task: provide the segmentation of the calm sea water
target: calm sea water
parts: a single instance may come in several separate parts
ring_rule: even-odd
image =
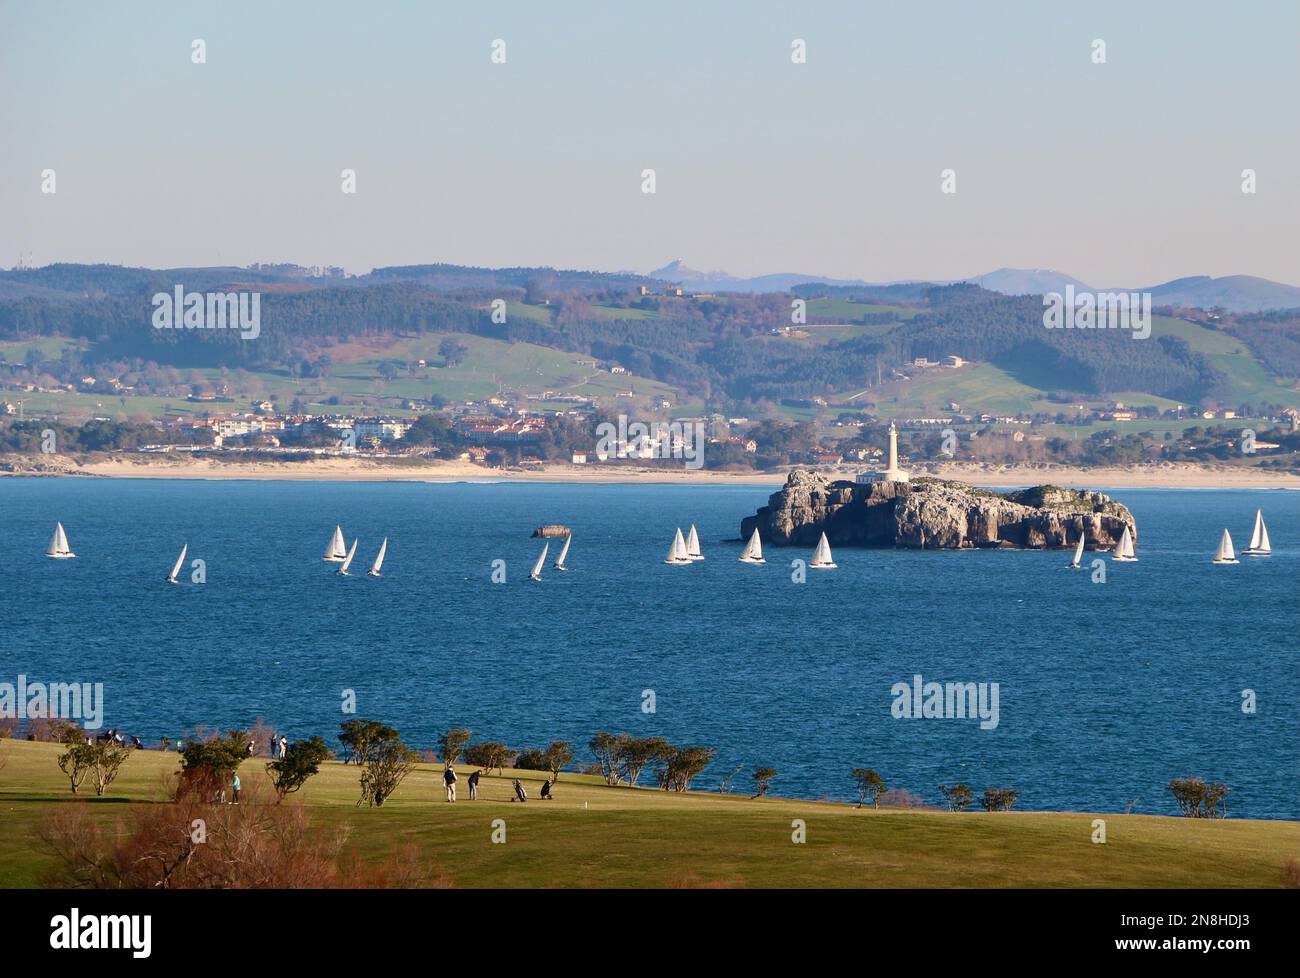
[[[847,799],[854,766],[876,767],[889,783],[937,803],[939,782],[1017,788],[1022,809],[1174,811],[1166,781],[1193,773],[1231,785],[1230,814],[1261,818],[1300,818],[1300,679],[1296,678],[1300,624],[1300,494],[1281,491],[1114,491],[1135,513],[1140,529],[1139,563],[1107,565],[1107,583],[1065,569],[1063,553],[968,553],[838,550],[838,569],[792,584],[790,561],[804,552],[769,548],[766,566],[738,564],[738,521],[766,501],[772,487],[0,480],[0,592],[5,594],[0,679],[104,682],[107,724],[147,739],[267,718],[292,738],[337,733],[342,689],[356,690],[359,715],[388,721],[422,748],[453,724],[513,746],[540,746],[558,737],[582,744],[598,729],[623,730],[718,748],[718,759],[698,784],[709,787],[739,763],[775,766],[780,794]],[[895,720],[890,687],[918,673],[927,680],[1000,683],[999,726],[983,731],[975,720]],[[1256,507],[1266,511],[1275,556],[1224,568],[1209,561],[1224,525],[1244,548]],[[543,522],[564,522],[576,530],[567,574],[547,569],[540,585],[526,578],[541,545],[529,532]],[[353,578],[340,578],[321,557],[336,522],[360,541]],[[707,560],[686,568],[662,564],[674,528],[699,526]],[[207,566],[206,585],[170,586],[162,582],[184,541]],[[78,559],[58,562],[41,556],[57,518],[63,521]],[[391,541],[382,580],[364,574],[385,534]],[[506,560],[508,583],[490,583],[492,560]],[[1257,714],[1241,711],[1244,688],[1257,694]],[[642,712],[643,690],[654,690],[657,712]]]

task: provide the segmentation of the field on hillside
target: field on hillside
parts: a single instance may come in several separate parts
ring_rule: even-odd
[[[246,410],[252,398],[274,400],[285,410],[296,397],[307,403],[310,414],[336,413],[351,407],[399,415],[413,413],[400,408],[403,401],[441,396],[450,401],[486,398],[508,389],[536,395],[548,390],[598,398],[608,405],[640,407],[661,396],[677,404],[676,390],[665,384],[630,375],[615,375],[577,361],[591,358],[528,343],[511,343],[470,334],[434,334],[390,343],[353,343],[326,348],[332,364],[327,376],[294,378],[282,371],[182,371],[185,378],[198,373],[208,385],[228,384],[234,401],[203,404],[179,398],[138,397],[79,392],[22,394],[27,414],[57,413],[70,419],[96,416],[185,414]],[[467,349],[462,362],[449,368],[438,354],[440,343],[449,336]],[[380,364],[387,362],[413,363],[423,358],[427,366],[412,371],[402,368],[390,381],[381,377]],[[20,343],[7,356],[21,361],[29,345]],[[17,393],[3,393],[0,399],[17,398]]]
[[[444,802],[438,767],[422,764],[381,809],[357,808],[357,768],[330,762],[299,795],[317,825],[351,827],[350,841],[366,859],[379,860],[413,842],[435,871],[461,887],[655,887],[682,886],[785,887],[1054,887],[1273,887],[1281,885],[1285,861],[1300,855],[1300,823],[1075,813],[964,813],[912,810],[859,810],[847,805],[695,792],[682,794],[604,785],[594,778],[564,773],[550,802],[538,801],[539,773],[519,772],[531,796],[527,804],[511,803],[510,776],[484,778],[479,801],[469,803],[463,764],[457,804]],[[58,745],[0,740],[0,887],[37,887],[57,863],[37,837],[39,829],[60,806],[76,804],[56,763]],[[163,776],[179,764],[176,754],[142,750],[132,755],[106,797],[86,800],[92,814],[107,825],[129,815],[128,803],[156,800]],[[256,792],[265,760],[249,759],[239,771],[246,790]],[[495,818],[506,822],[506,843],[491,842]],[[1097,817],[1106,820],[1106,844],[1092,842]],[[804,822],[806,843],[791,841],[796,819]]]

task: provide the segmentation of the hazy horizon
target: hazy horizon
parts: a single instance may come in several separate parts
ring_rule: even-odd
[[[667,2],[647,11],[576,3],[559,14],[516,3],[466,10],[396,2],[359,10],[346,4],[137,4],[117,11],[81,1],[56,7],[18,1],[0,5],[0,124],[11,139],[0,161],[0,265],[92,262],[157,267],[283,262],[348,268],[431,263],[648,272],[680,257],[692,268],[746,277],[785,272],[873,282],[964,279],[1002,268],[1057,270],[1097,286],[1142,286],[1195,275],[1251,275],[1300,286],[1295,230],[1300,224],[1300,132],[1289,101],[1300,88],[1300,6],[1280,0],[1241,9],[1210,3],[1093,4],[1087,9],[1046,9],[1026,1],[979,7],[943,2],[901,9],[830,3],[804,10],[763,3],[740,12]],[[940,194],[940,172],[956,170],[957,194]],[[356,170],[357,194],[340,193],[342,169]],[[657,193],[641,193],[642,169],[656,169]],[[807,64],[791,63],[793,39],[807,41]],[[1243,169],[1257,172],[1257,194],[1241,193]],[[192,39],[206,41],[206,64],[191,63]],[[57,193],[41,193],[43,170],[56,171]],[[491,44],[506,41],[506,64],[491,63]],[[1106,41],[1106,64],[1091,61],[1095,38]]]

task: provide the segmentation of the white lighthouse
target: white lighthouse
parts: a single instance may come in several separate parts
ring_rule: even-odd
[[[909,482],[909,474],[898,466],[897,441],[897,430],[892,420],[889,429],[888,467],[882,471],[861,472],[856,480],[860,483],[885,482],[900,482],[905,483]]]

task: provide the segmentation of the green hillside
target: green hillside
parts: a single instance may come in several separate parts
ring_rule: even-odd
[[[526,805],[510,802],[512,772],[483,779],[479,802],[468,802],[463,767],[459,802],[444,801],[437,767],[422,763],[381,809],[356,808],[358,769],[329,762],[299,795],[315,825],[350,828],[349,844],[368,860],[380,860],[409,846],[451,885],[471,887],[647,887],[686,886],[763,887],[1274,887],[1282,885],[1284,864],[1300,851],[1300,824],[1292,822],[1223,820],[1085,813],[950,813],[927,810],[871,810],[842,804],[605,786],[594,778],[563,773],[550,803],[538,800],[539,774],[519,771],[532,799]],[[0,753],[8,762],[0,779],[0,887],[35,887],[58,863],[39,840],[39,829],[73,801],[57,765],[58,745],[3,741]],[[178,755],[142,750],[132,755],[106,797],[87,799],[88,811],[107,828],[130,813],[126,803],[157,800],[161,775],[176,768]],[[239,769],[246,792],[257,795],[264,761],[251,759]],[[505,820],[506,843],[492,844],[493,819]],[[1095,818],[1105,819],[1107,842],[1092,843]],[[793,843],[794,820],[802,820],[807,842]]]

